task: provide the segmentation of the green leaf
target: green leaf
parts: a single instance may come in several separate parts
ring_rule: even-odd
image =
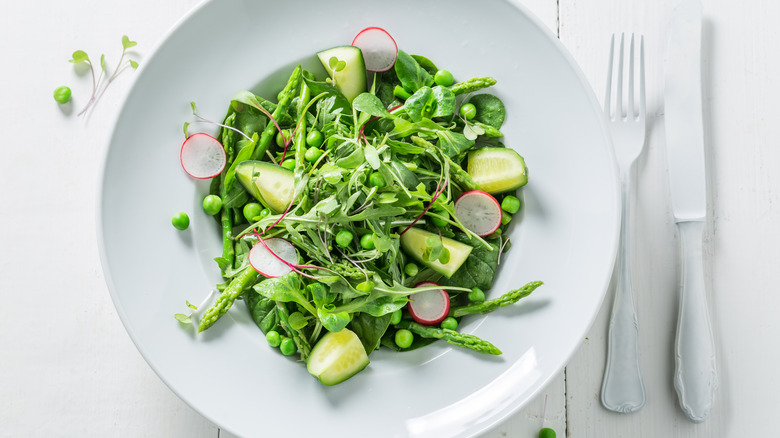
[[[404,51],[399,50],[395,66],[395,71],[397,76],[404,88],[413,92],[424,86],[430,86],[434,83],[433,78],[425,69],[421,67],[415,59]]]
[[[333,56],[328,60],[328,64],[331,69],[331,70],[335,70],[337,66],[339,61],[337,57]]]
[[[376,117],[394,117],[386,109],[384,105],[378,97],[368,92],[359,95],[353,100],[352,105],[356,110],[370,115]]]
[[[437,85],[432,88],[433,98],[436,104],[432,117],[448,117],[454,114],[456,107],[456,98],[453,92],[449,88]]]
[[[393,314],[389,313],[376,317],[366,313],[361,312],[354,315],[350,324],[350,328],[359,338],[368,354],[374,351],[379,345],[382,337],[389,326],[392,315]]]
[[[288,322],[293,329],[299,331],[308,325],[308,318],[304,316],[301,312],[295,312],[289,315]]]
[[[186,302],[187,307],[188,307],[193,310],[198,310],[197,306],[194,305],[187,300],[185,300]]]
[[[192,324],[191,317],[188,315],[178,313],[174,315],[176,320],[183,324]]]
[[[250,290],[245,293],[244,298],[251,315],[253,319],[264,334],[277,328],[279,320],[275,301],[268,299],[257,293],[253,290]]]
[[[185,122],[183,126],[183,130],[185,138],[189,136],[188,132],[188,128],[190,124],[190,122]]]
[[[318,308],[317,310],[319,319],[324,327],[331,332],[336,332],[340,331],[348,325],[352,318],[351,314],[347,312],[337,312],[333,313],[328,311],[323,308]]]
[[[429,59],[425,56],[412,54],[411,57],[424,69],[432,76],[436,74],[438,70],[437,66]]]
[[[72,57],[69,61],[69,62],[74,63],[86,62],[90,62],[89,58],[86,52],[85,52],[81,50],[78,50],[73,52]]]
[[[193,101],[191,101],[190,104],[191,109],[194,116],[196,113],[196,103]]]
[[[369,143],[364,146],[364,155],[366,160],[374,171],[380,168],[381,162],[379,155],[375,147]]]
[[[468,102],[471,103],[475,106],[476,110],[475,120],[491,126],[499,130],[505,121],[506,114],[506,110],[504,105],[500,98],[491,94],[480,94],[472,97]]]
[[[103,54],[101,54],[100,59],[100,63],[101,69],[105,71],[106,69],[105,55]]]
[[[466,138],[464,134],[445,130],[440,130],[435,133],[439,139],[438,145],[447,156],[451,158],[467,150],[473,146],[475,142]]]
[[[135,61],[131,59],[130,58],[129,63],[132,69],[137,69],[139,65],[138,62]]]
[[[478,287],[484,290],[489,289],[492,285],[493,280],[498,264],[499,249],[497,245],[490,243],[492,250],[489,250],[482,244],[475,239],[471,239],[464,234],[458,233],[455,237],[456,240],[470,245],[474,247],[464,263],[449,279],[442,279],[443,283],[447,285],[455,285],[470,288]]]
[[[294,302],[301,305],[315,315],[316,311],[305,296],[301,288],[300,280],[297,273],[292,272],[280,277],[266,279],[254,286],[254,290],[261,295],[272,300],[282,302]]]
[[[135,46],[137,45],[137,42],[133,41],[131,41],[127,35],[123,35],[122,38],[122,45],[125,50]]]
[[[467,122],[464,127],[463,134],[466,139],[471,141],[476,140],[477,137],[485,133],[485,130],[481,127]]]
[[[427,86],[423,86],[416,91],[405,101],[404,109],[413,122],[420,122],[425,118],[429,118],[433,115],[434,98],[431,88]]]

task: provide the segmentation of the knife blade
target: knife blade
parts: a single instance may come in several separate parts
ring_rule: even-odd
[[[702,246],[703,233],[706,223],[706,176],[704,152],[701,69],[702,6],[699,0],[682,0],[674,12],[670,26],[665,74],[664,104],[668,167],[672,209],[678,229],[681,261],[680,299],[675,346],[675,371],[674,382],[681,408],[692,422],[701,422],[706,419],[713,405],[714,395],[718,385],[714,344],[708,310]]]

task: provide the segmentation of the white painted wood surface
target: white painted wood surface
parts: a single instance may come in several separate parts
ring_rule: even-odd
[[[780,172],[776,171],[780,158],[777,97],[780,93],[780,3],[773,0],[703,0],[705,17],[704,86],[710,217],[704,252],[710,278],[710,295],[721,383],[710,418],[702,424],[691,424],[679,410],[672,384],[672,347],[677,306],[677,238],[669,206],[665,165],[664,116],[662,96],[664,51],[667,25],[677,0],[519,0],[544,21],[572,53],[599,97],[603,95],[609,35],[621,31],[643,33],[646,39],[649,128],[647,149],[638,164],[638,199],[635,203],[634,275],[640,332],[641,364],[648,395],[647,405],[637,413],[625,415],[605,411],[598,400],[606,353],[606,333],[612,290],[591,330],[563,373],[534,401],[484,437],[534,437],[541,426],[544,396],[548,400],[546,424],[565,437],[699,437],[776,436],[780,419],[774,412],[780,398],[779,350],[775,348],[780,322],[774,315],[780,301],[776,288],[780,281]],[[100,151],[105,146],[110,122],[133,73],[125,73],[112,85],[88,120],[59,109],[50,96],[57,85],[70,84],[78,107],[89,93],[89,77],[77,77],[67,60],[76,48],[117,60],[122,32],[137,40],[141,59],[198,0],[113,2],[32,0],[0,3],[0,51],[1,57],[0,122],[7,137],[0,144],[0,250],[0,352],[0,437],[82,436],[223,437],[227,435],[182,402],[156,377],[137,352],[118,319],[104,284],[96,247],[94,204]]]

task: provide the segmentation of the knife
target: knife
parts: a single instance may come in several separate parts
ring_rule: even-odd
[[[665,123],[671,203],[680,241],[681,253],[681,273],[678,321],[675,345],[675,367],[674,382],[681,408],[691,421],[699,423],[706,419],[712,406],[715,392],[718,385],[713,337],[709,319],[702,252],[702,242],[706,221],[706,193],[701,86],[701,56],[702,8],[700,0],[682,0],[674,12],[670,28],[665,75]]]

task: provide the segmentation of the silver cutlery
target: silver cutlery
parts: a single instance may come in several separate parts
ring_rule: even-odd
[[[714,344],[708,311],[702,252],[702,240],[706,222],[706,193],[701,86],[701,56],[702,6],[699,0],[682,0],[675,11],[671,23],[665,75],[665,121],[667,152],[672,209],[677,226],[681,249],[681,272],[678,323],[675,346],[675,366],[674,383],[682,409],[692,422],[703,422],[708,415],[718,386]]]
[[[629,46],[627,104],[623,102],[624,58],[625,35],[621,35],[617,53],[615,53],[615,35],[611,40],[606,93],[604,106],[620,171],[622,200],[622,213],[616,289],[608,333],[608,354],[601,394],[602,404],[609,410],[624,413],[637,411],[645,404],[646,396],[639,365],[638,326],[634,303],[631,269],[631,200],[633,196],[634,163],[644,148],[646,133],[646,115],[643,37],[639,38],[637,55],[635,39],[632,34]],[[612,97],[613,62],[616,56],[617,60],[615,95],[614,103]],[[638,58],[639,88],[635,90],[635,62]],[[638,106],[634,104],[637,91],[639,99]]]

